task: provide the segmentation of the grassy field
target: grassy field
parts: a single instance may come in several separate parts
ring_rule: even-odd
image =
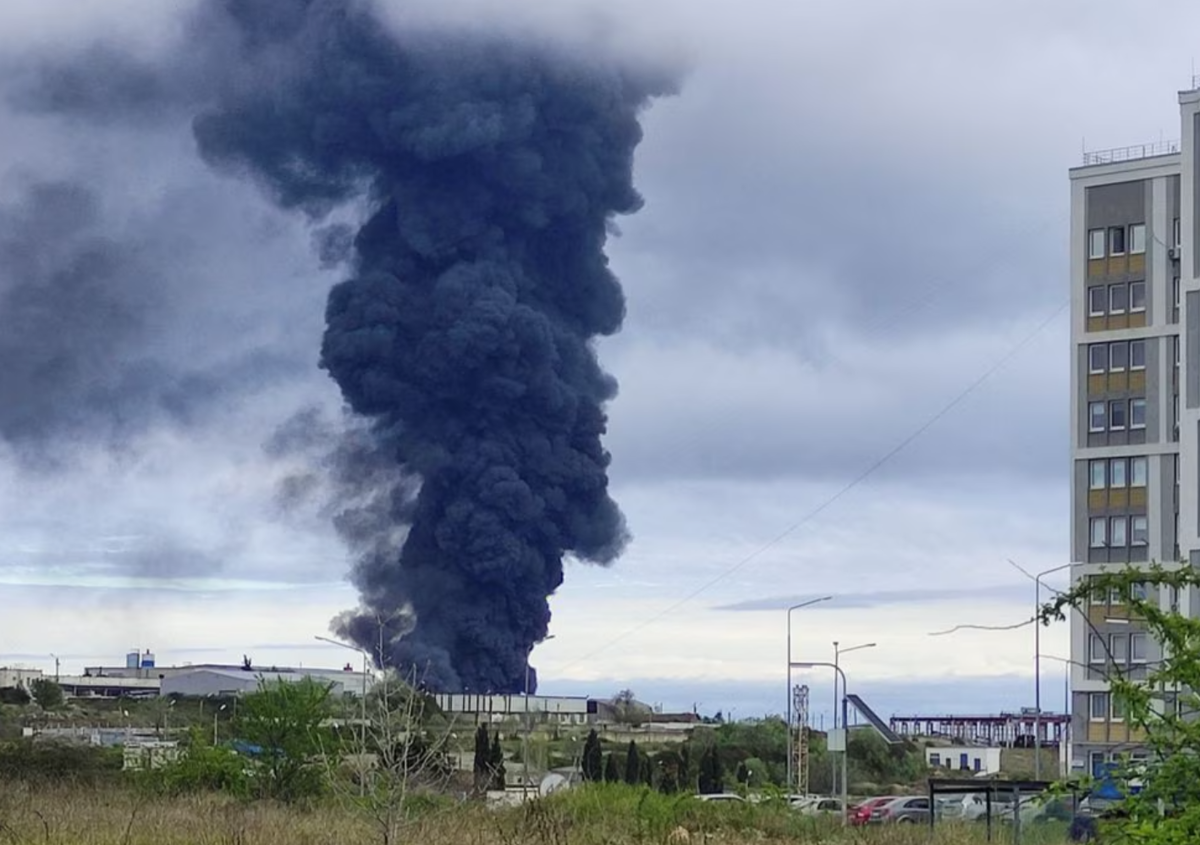
[[[209,794],[172,798],[152,797],[129,789],[36,788],[0,783],[0,842],[58,845],[344,845],[414,842],[424,845],[619,845],[638,843],[711,843],[842,843],[900,845],[933,842],[942,845],[971,845],[985,842],[981,826],[941,827],[932,841],[926,828],[915,826],[843,831],[834,823],[801,817],[781,807],[712,805],[619,787],[595,787],[578,790],[516,808],[493,810],[477,805],[424,802],[388,837],[363,808],[327,801],[305,809],[260,803],[246,804]],[[1062,828],[1030,830],[1021,840],[1032,845],[1062,845]],[[1009,831],[1002,832],[995,841],[1008,841]]]

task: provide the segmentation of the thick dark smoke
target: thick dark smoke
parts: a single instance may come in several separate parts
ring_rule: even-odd
[[[343,622],[344,631],[365,646],[375,645],[377,620],[410,608],[417,621],[411,633],[392,641],[388,662],[419,673],[432,688],[519,692],[525,684],[528,653],[548,633],[548,596],[562,584],[564,554],[606,564],[620,552],[627,537],[622,515],[608,493],[605,404],[617,387],[597,363],[591,340],[621,327],[624,298],[603,251],[612,215],[636,211],[642,201],[631,185],[634,150],[641,137],[638,113],[660,88],[659,80],[555,53],[551,48],[463,34],[391,38],[362,7],[333,2],[261,0],[227,5],[240,28],[244,61],[270,65],[270,88],[237,86],[194,124],[202,155],[217,165],[254,174],[282,205],[317,212],[366,193],[371,213],[354,240],[353,275],[330,292],[322,360],[355,412],[370,418],[385,456],[423,479],[415,504],[399,496],[392,522],[412,522],[400,555],[367,553],[353,573],[367,610]]]
[[[360,555],[353,574],[364,608],[334,622],[341,633],[374,650],[383,635],[385,663],[416,673],[430,688],[520,692],[526,685],[528,652],[548,634],[548,597],[562,584],[564,556],[604,564],[614,560],[628,538],[623,517],[608,492],[605,406],[617,384],[598,365],[592,341],[620,329],[626,304],[603,251],[614,215],[636,212],[642,201],[632,185],[633,153],[642,136],[638,116],[653,96],[669,93],[673,83],[661,74],[527,40],[426,28],[406,34],[389,34],[365,4],[335,0],[223,0],[201,5],[176,76],[122,66],[118,96],[134,118],[151,114],[183,88],[194,103],[200,78],[209,91],[192,127],[202,157],[223,172],[252,177],[280,207],[301,210],[321,226],[313,236],[322,265],[344,263],[350,275],[329,294],[321,362],[363,423],[360,444],[332,459],[363,474],[362,499],[338,512],[338,528]],[[47,88],[32,100],[82,113],[111,114],[110,91],[64,84],[61,74],[42,77]],[[326,223],[328,212],[349,203],[366,211],[357,233]],[[289,493],[304,496],[305,480],[297,476]]]

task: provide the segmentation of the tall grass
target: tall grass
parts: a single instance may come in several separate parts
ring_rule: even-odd
[[[410,817],[401,841],[432,845],[642,845],[688,842],[712,845],[799,843],[877,845],[972,845],[985,842],[982,826],[940,827],[932,841],[927,828],[917,825],[843,831],[834,820],[801,817],[779,804],[733,805],[708,804],[617,785],[595,786],[558,794],[520,807],[497,810],[475,804],[453,805],[425,802]],[[264,803],[246,803],[208,793],[171,799],[134,790],[60,786],[34,787],[0,783],[0,843],[43,843],[49,845],[365,845],[380,841],[378,830],[351,809],[327,803],[300,808]],[[1052,831],[1031,829],[1022,841],[1031,845],[1062,845],[1061,827]],[[1009,830],[998,831],[995,842],[1009,841]]]

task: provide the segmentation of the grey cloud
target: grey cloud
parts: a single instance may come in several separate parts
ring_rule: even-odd
[[[968,476],[1047,479],[1061,477],[1068,434],[1066,393],[1065,316],[1058,316],[1024,347],[1016,346],[1037,328],[1035,323],[1010,326],[994,335],[943,332],[917,343],[896,345],[845,335],[848,360],[822,369],[808,366],[800,355],[785,351],[736,353],[699,342],[687,344],[631,343],[608,356],[624,388],[612,408],[610,446],[614,455],[614,475],[624,481],[688,478],[831,479],[849,482],[929,426],[872,474],[872,480],[905,480]],[[1011,352],[1011,359],[953,406],[966,390]],[[1020,407],[1019,415],[1001,410]]]
[[[805,608],[805,612],[883,607],[900,605],[937,604],[961,601],[973,602],[1016,603],[1029,600],[1032,590],[1028,586],[1003,584],[999,585],[984,585],[967,588],[931,588],[925,589],[866,591],[855,593],[845,593],[833,592],[831,601],[817,603]],[[781,611],[806,601],[814,600],[818,595],[792,595],[750,600],[712,608],[721,611]]]

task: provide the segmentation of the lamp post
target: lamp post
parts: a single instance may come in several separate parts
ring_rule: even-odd
[[[1034,618],[1035,640],[1034,646],[1035,656],[1035,688],[1034,741],[1035,780],[1041,780],[1041,709],[1040,662],[1041,658],[1040,643],[1040,631],[1042,626],[1038,617],[1041,605],[1041,579],[1045,576],[1070,568],[1071,564],[1067,563],[1043,571],[1035,574],[1035,611]]]
[[[215,748],[218,743],[218,721],[219,713],[225,710],[227,706],[226,704],[222,704],[214,713],[213,720],[213,744]]]
[[[525,672],[524,698],[525,720],[522,745],[523,778],[526,789],[531,786],[529,768],[529,743],[531,727],[529,704],[531,677],[531,671],[529,661],[533,649],[541,643],[555,638],[554,634],[550,634],[531,645],[527,657]]]
[[[1070,716],[1070,699],[1069,686],[1070,668],[1076,662],[1066,658],[1049,654],[1042,654],[1041,658],[1062,662],[1064,666],[1063,688],[1064,702],[1064,715]],[[1059,746],[1060,768],[1060,776],[1065,779],[1070,773],[1069,762],[1066,758],[1068,737],[1071,731],[1071,723],[1069,718],[1060,736]]]
[[[835,678],[840,677],[842,684],[843,695],[840,701],[841,721],[844,726],[847,722],[847,699],[846,695],[848,688],[845,675],[841,668],[831,663],[825,662],[789,662],[789,668],[793,667],[807,669],[824,667],[834,669]],[[842,824],[847,825],[849,816],[847,804],[848,796],[848,733],[844,738],[842,758],[841,806]]]
[[[838,641],[834,641],[834,667],[835,671],[834,684],[833,709],[834,729],[838,729],[838,679],[837,670],[840,660],[840,655],[859,650],[873,648],[877,646],[875,642],[861,644],[840,650]],[[836,766],[831,758],[831,794],[837,783]],[[842,729],[848,729],[848,724],[841,724]]]
[[[833,596],[824,596],[789,606],[786,611],[787,619],[786,629],[787,633],[786,658],[787,662],[786,675],[786,724],[787,742],[786,746],[787,758],[786,770],[787,774],[787,789],[790,794],[795,782],[794,777],[799,774],[793,772],[792,725],[792,682],[791,678],[792,660],[792,638],[791,615],[793,611],[823,602],[831,600]]]
[[[367,680],[370,655],[368,651],[360,647],[322,636],[313,636],[316,640],[360,653],[363,657],[362,686],[360,701],[361,724],[360,729],[361,743],[360,754],[366,754],[367,742]],[[365,794],[366,783],[364,777],[360,781],[360,794]]]

